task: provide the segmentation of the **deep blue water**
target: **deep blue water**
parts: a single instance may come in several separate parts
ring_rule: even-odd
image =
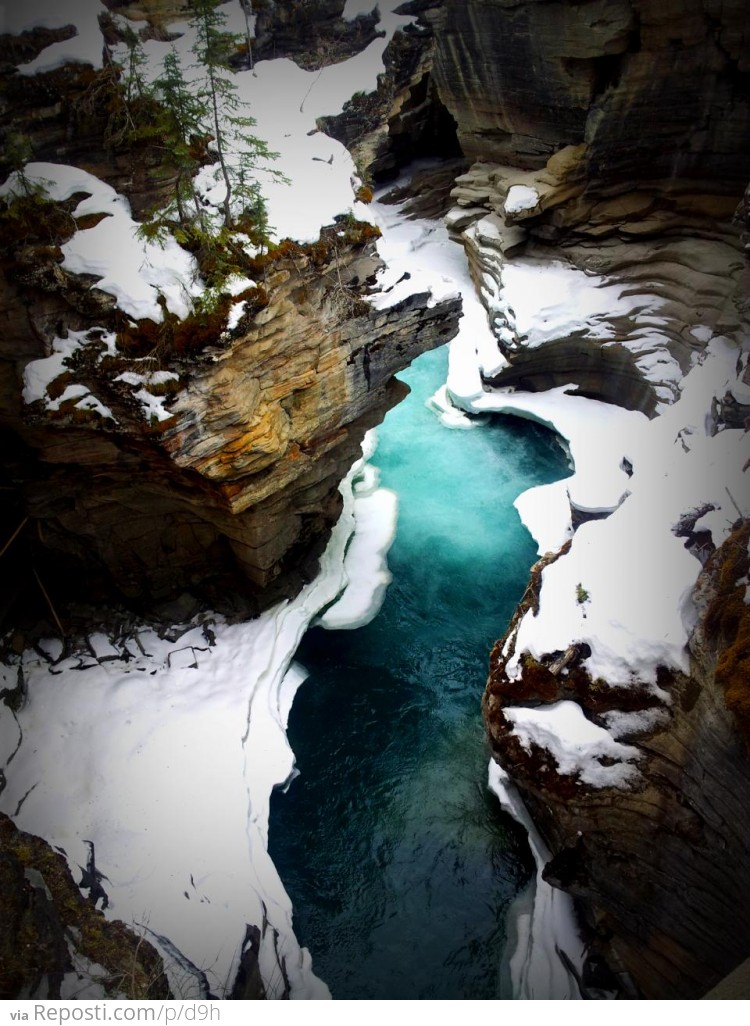
[[[499,417],[470,431],[446,429],[424,403],[445,379],[447,354],[443,349],[423,356],[403,376],[413,390],[408,399],[385,418],[373,462],[381,468],[382,482],[399,494],[399,526],[389,563],[394,578],[379,616],[369,625],[354,631],[309,631],[296,657],[311,674],[296,696],[288,730],[300,773],[287,793],[273,796],[269,849],[294,905],[295,930],[301,943],[312,951],[314,972],[328,983],[334,998],[491,998],[504,995],[499,968],[506,939],[506,908],[530,875],[531,861],[523,835],[486,790],[488,754],[479,710],[491,645],[503,631],[525,587],[536,548],[511,504],[521,490],[568,475],[567,463],[552,433],[527,421]]]

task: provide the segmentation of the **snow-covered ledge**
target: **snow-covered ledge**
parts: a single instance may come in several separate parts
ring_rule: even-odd
[[[110,918],[123,920],[158,946],[164,958],[172,990],[176,997],[227,996],[231,991],[248,925],[261,930],[259,965],[268,997],[317,998],[329,998],[328,987],[313,975],[310,956],[297,942],[292,928],[292,907],[267,850],[270,794],[294,772],[294,757],[285,734],[293,698],[306,673],[291,660],[307,627],[318,612],[353,590],[359,610],[376,610],[383,580],[377,574],[354,578],[351,560],[345,569],[347,546],[357,546],[366,568],[384,560],[383,532],[357,529],[356,485],[369,482],[369,499],[379,500],[372,472],[361,459],[343,483],[344,511],[321,562],[320,575],[293,601],[281,603],[251,622],[230,625],[205,613],[191,625],[169,630],[166,641],[146,626],[114,642],[101,633],[90,636],[86,650],[62,660],[62,643],[51,639],[40,646],[51,662],[28,649],[17,663],[0,667],[4,686],[14,687],[20,666],[28,698],[18,713],[0,706],[0,758],[8,782],[0,797],[0,809],[12,815],[19,828],[40,835],[65,853],[74,875],[87,864],[91,842]]]

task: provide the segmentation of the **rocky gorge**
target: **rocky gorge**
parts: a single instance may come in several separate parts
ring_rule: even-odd
[[[679,403],[689,371],[701,367],[718,341],[733,355],[734,383],[702,396],[703,410],[674,430],[682,452],[699,432],[742,435],[750,409],[745,188],[750,177],[750,53],[744,3],[701,0],[655,7],[644,0],[569,3],[540,0],[413,0],[395,12],[411,22],[391,36],[375,91],[355,93],[340,113],[318,118],[319,129],[348,146],[361,173],[383,182],[409,160],[427,156],[451,161],[401,192],[415,216],[440,214],[465,254],[492,331],[495,351],[480,365],[484,395],[567,389],[656,423]],[[244,285],[212,318],[180,318],[163,302],[161,319],[124,316],[112,295],[63,265],[62,246],[101,223],[78,210],[76,189],[56,206],[60,223],[51,238],[27,227],[10,233],[3,261],[2,375],[6,537],[23,527],[8,555],[22,569],[30,559],[58,601],[118,599],[167,617],[206,603],[235,617],[265,609],[310,582],[343,504],[338,486],[359,454],[363,436],[404,393],[393,377],[418,354],[450,340],[459,329],[460,300],[416,294],[380,310],[368,303],[380,264],[363,208],[330,224],[314,242],[286,242],[237,266]],[[566,532],[547,547],[508,631],[493,650],[483,709],[494,756],[512,776],[552,854],[544,877],[575,897],[587,935],[584,992],[597,964],[608,988],[625,997],[699,997],[750,954],[746,876],[750,846],[745,797],[748,785],[747,526],[750,504],[740,460],[711,472],[727,489],[675,514],[670,543],[689,546],[695,569],[687,648],[677,663],[659,651],[648,666],[635,658],[614,680],[595,667],[589,625],[547,648],[528,640],[553,575],[580,551],[592,523],[605,522],[611,548],[643,467],[626,438],[611,499],[587,501],[570,486]],[[5,132],[26,130],[38,161],[79,165],[128,195],[136,215],[164,188],[147,155],[106,152],[95,110],[85,118],[86,72],[58,70],[37,76],[22,105],[15,67],[49,46],[51,29],[2,38],[6,84]],[[315,70],[364,49],[382,30],[366,4],[256,2],[255,59],[287,57]],[[590,722],[628,743],[637,772],[622,786],[589,782],[580,766],[566,769],[551,746],[517,728],[519,710],[542,710],[575,701]],[[643,545],[627,553],[655,610],[670,590],[645,520],[664,520],[656,491],[652,510],[644,499]],[[105,5],[159,37],[184,4]],[[29,364],[66,353],[44,396],[24,402]],[[453,405],[478,413],[474,398],[448,382]],[[577,606],[599,600],[583,580]],[[595,758],[606,770],[618,761],[606,752]]]

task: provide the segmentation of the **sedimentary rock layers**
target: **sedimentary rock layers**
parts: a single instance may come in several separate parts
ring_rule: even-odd
[[[747,174],[747,140],[750,114],[747,90],[748,61],[746,8],[742,0],[720,5],[704,0],[675,5],[655,5],[644,0],[589,0],[581,4],[524,2],[519,0],[446,0],[443,11],[431,17],[438,26],[440,42],[436,57],[435,76],[441,99],[458,123],[459,140],[466,156],[529,168],[543,166],[548,157],[566,145],[586,144],[586,177],[588,181],[651,177],[738,179]]]
[[[257,284],[246,289],[242,317],[230,331],[221,316],[210,331],[191,325],[198,338],[213,340],[195,353],[176,350],[182,330],[170,317],[159,327],[125,329],[114,352],[102,356],[104,329],[85,335],[56,394],[72,379],[83,383],[111,415],[107,418],[64,401],[58,408],[19,403],[20,381],[31,351],[7,352],[3,380],[9,394],[16,390],[5,423],[37,458],[29,465],[16,464],[12,480],[23,492],[38,542],[85,578],[107,582],[133,601],[159,601],[191,589],[225,606],[235,600],[253,610],[294,592],[315,570],[317,558],[340,511],[338,485],[359,452],[362,437],[404,393],[392,376],[421,352],[445,342],[456,331],[459,299],[430,306],[425,294],[376,312],[359,295],[378,265],[367,232],[341,228],[328,231],[326,241],[306,249],[290,245],[263,265]],[[18,336],[15,316],[35,320],[28,298],[9,307],[9,337]],[[67,298],[59,294],[50,301],[64,324]],[[48,343],[36,342],[37,356],[45,356]],[[82,317],[73,310],[72,321],[78,327]]]

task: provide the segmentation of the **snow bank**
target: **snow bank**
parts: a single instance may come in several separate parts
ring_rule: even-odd
[[[47,409],[57,412],[63,403],[78,398],[76,408],[93,410],[103,417],[116,421],[112,411],[95,396],[83,384],[70,383],[55,400],[50,397],[47,389],[58,376],[68,371],[70,358],[95,337],[100,348],[99,359],[115,352],[115,335],[100,328],[69,332],[67,338],[55,337],[52,341],[52,352],[50,356],[29,362],[23,369],[23,399],[25,403],[42,402]]]
[[[106,215],[93,227],[77,231],[62,247],[64,268],[73,273],[97,276],[96,287],[114,296],[120,308],[135,319],[148,318],[160,323],[164,316],[157,299],[162,296],[169,310],[180,318],[185,318],[192,309],[192,298],[201,292],[196,261],[170,237],[163,247],[140,239],[136,235],[138,224],[131,218],[129,202],[103,181],[76,167],[44,162],[33,162],[26,165],[25,173],[31,181],[40,185],[52,201],[63,202],[79,192],[87,194],[71,212],[74,219],[93,214]],[[22,192],[15,172],[0,188],[0,197],[12,196]]]
[[[506,214],[514,214],[533,209],[539,204],[539,194],[536,189],[528,186],[520,185],[513,185],[509,190],[504,205],[504,210]]]
[[[211,620],[165,642],[145,627],[132,638],[114,645],[100,634],[92,637],[89,652],[51,665],[30,650],[22,658],[29,698],[17,715],[0,706],[0,758],[7,780],[0,803],[22,829],[42,836],[65,852],[73,872],[86,864],[90,839],[110,902],[105,914],[132,924],[160,946],[170,968],[171,982],[180,996],[221,995],[232,984],[246,925],[267,923],[261,943],[260,968],[271,994],[278,996],[283,985],[282,965],[296,998],[328,997],[327,987],[312,975],[309,954],[293,938],[291,905],[266,850],[271,789],[289,779],[295,763],[284,732],[292,699],[305,673],[290,660],[311,620],[345,588],[344,557],[354,518],[351,474],[342,487],[345,509],[323,558],[320,576],[293,601],[280,604],[250,623],[229,625]],[[15,686],[15,667],[1,668],[8,686]],[[59,645],[49,644],[50,657],[60,656]]]
[[[33,60],[18,67],[21,74],[30,75],[54,70],[69,62],[88,64],[96,68],[102,67],[104,45],[98,19],[100,14],[106,13],[107,7],[99,0],[56,0],[55,4],[50,4],[48,0],[24,0],[23,4],[15,0],[6,0],[0,7],[0,33],[19,34],[39,27],[56,29],[71,25],[76,28],[76,34],[72,38],[54,43],[47,47]]]
[[[698,525],[710,528],[718,546],[738,514],[731,497],[748,503],[747,480],[742,471],[746,438],[740,430],[724,430],[714,435],[709,413],[713,397],[722,397],[736,380],[737,349],[719,337],[710,342],[704,356],[676,386],[679,399],[652,422],[640,413],[571,394],[573,385],[533,394],[485,389],[482,380],[484,359],[473,333],[462,331],[451,344],[447,393],[454,404],[469,413],[502,413],[529,417],[556,430],[566,442],[575,468],[573,478],[525,493],[515,503],[542,552],[556,551],[571,534],[570,507],[592,514],[611,513],[607,519],[585,523],[577,530],[569,555],[544,569],[539,615],[526,614],[519,629],[515,658],[508,665],[508,673],[517,675],[522,651],[535,655],[565,649],[574,642],[587,642],[593,650],[585,665],[591,674],[624,685],[636,679],[655,685],[657,665],[687,669],[686,641],[693,619],[689,596],[701,566],[671,530],[685,511],[710,501],[718,508]],[[541,264],[536,264],[537,292],[547,296],[568,279],[553,260],[549,266],[549,287]],[[583,300],[564,286],[555,322],[573,321]],[[547,307],[534,309],[530,292],[527,311],[520,305],[521,316],[545,323]],[[589,596],[589,602],[578,602],[578,584]],[[465,303],[472,303],[467,289],[461,288]]]
[[[584,783],[596,788],[621,786],[637,779],[638,771],[631,763],[639,758],[639,750],[614,740],[608,731],[587,719],[578,704],[572,701],[560,701],[536,708],[511,707],[504,709],[503,714],[513,725],[513,732],[519,739],[523,748],[529,752],[534,745],[550,752],[556,761],[559,773],[564,776],[576,776]],[[602,764],[602,759],[606,759],[609,764]]]
[[[348,583],[337,601],[322,614],[316,623],[327,629],[353,629],[370,623],[380,610],[392,577],[387,566],[387,555],[396,534],[398,500],[396,494],[389,489],[376,487],[361,481],[359,489],[355,482],[353,507],[354,531],[344,559],[344,569]]]
[[[316,71],[305,71],[289,59],[262,60],[251,70],[236,71],[233,80],[245,114],[257,119],[251,133],[265,141],[278,158],[271,161],[259,161],[255,176],[266,201],[271,235],[277,239],[288,237],[304,242],[317,240],[321,227],[332,222],[336,215],[350,211],[366,219],[367,208],[354,200],[354,188],[359,182],[356,169],[346,147],[317,130],[317,118],[338,114],[354,93],[375,91],[378,74],[384,70],[383,53],[394,32],[414,19],[392,13],[399,3],[388,1],[377,5],[380,13],[379,29],[385,34],[371,42],[362,52],[345,61]],[[165,54],[173,47],[180,56],[186,79],[199,74],[191,50],[195,33],[185,21],[169,25],[170,34],[179,36],[168,43],[150,39],[143,47],[150,64],[145,73],[153,79],[159,75]],[[225,188],[218,164],[203,169],[195,181],[206,203],[219,208],[225,196]],[[245,34],[245,23],[238,0],[232,0],[221,9],[228,16],[227,29]],[[273,171],[283,172],[287,183],[274,176]],[[230,164],[233,158],[230,145],[228,157]],[[119,59],[124,60],[124,51],[118,51]]]
[[[636,311],[641,319],[658,311],[663,304],[655,295],[632,295],[632,288],[622,284],[608,283],[604,277],[588,273],[557,260],[546,261],[518,258],[503,264],[501,274],[501,289],[491,312],[514,333],[517,343],[525,348],[535,348],[557,339],[585,335],[592,339],[608,340],[616,333],[611,319],[624,317]]]
[[[491,759],[489,766],[488,787],[498,798],[504,810],[525,827],[536,866],[536,874],[529,887],[513,904],[509,917],[516,930],[507,955],[513,995],[516,999],[577,999],[581,997],[577,982],[560,957],[562,950],[580,975],[583,965],[584,947],[578,931],[573,901],[570,895],[551,887],[543,878],[542,872],[551,855],[529,815],[516,789],[505,771]]]

